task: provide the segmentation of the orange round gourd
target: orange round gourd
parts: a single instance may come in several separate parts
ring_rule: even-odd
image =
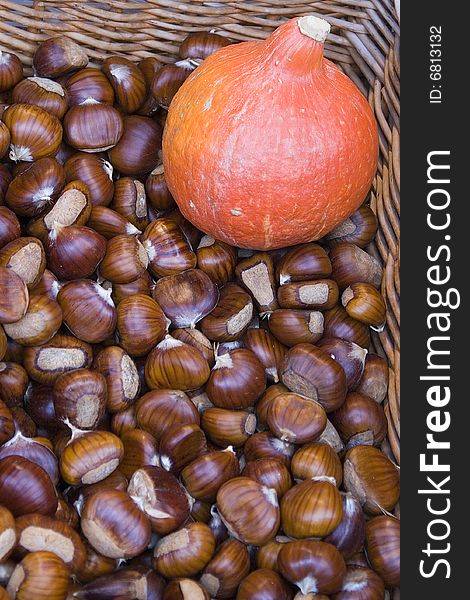
[[[171,192],[184,216],[197,227],[215,238],[236,246],[257,249],[272,249],[319,239],[354,212],[364,200],[376,171],[378,152],[378,133],[376,121],[366,99],[352,81],[323,55],[323,43],[329,31],[329,24],[322,19],[308,16],[292,19],[282,25],[268,39],[230,45],[212,54],[194,71],[177,92],[170,106],[163,141],[165,177]]]

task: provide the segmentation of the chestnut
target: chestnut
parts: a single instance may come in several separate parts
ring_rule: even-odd
[[[214,502],[216,498],[217,492],[221,485],[239,474],[239,467],[238,460],[232,450],[229,448],[223,451],[215,451],[202,454],[185,466],[181,473],[181,479],[190,495],[195,498],[207,502]]]
[[[91,202],[93,206],[108,206],[112,201],[114,189],[113,178],[112,180],[113,169],[112,165],[101,157],[97,155],[78,152],[66,160],[64,167],[67,181],[81,180],[88,186]]]
[[[275,309],[279,308],[276,296],[276,285],[273,260],[271,255],[265,252],[260,252],[238,262],[235,271],[237,277],[243,285],[252,295],[259,309],[260,316]]]
[[[119,431],[119,436],[123,444],[124,451],[123,458],[119,466],[119,470],[130,480],[135,471],[140,468],[146,466],[158,466],[160,461],[157,451],[157,445],[155,439],[150,433],[134,428]]]
[[[263,365],[251,350],[240,348],[217,357],[206,386],[206,393],[213,404],[218,407],[232,409],[243,409],[254,405],[266,388],[266,377]]]
[[[57,332],[62,324],[62,311],[58,303],[49,296],[38,294],[35,289],[29,299],[28,309],[23,317],[14,323],[5,325],[5,331],[11,339],[25,346],[34,346],[44,344],[50,340]]]
[[[6,334],[4,332],[3,326],[0,325],[0,356],[7,361],[12,361],[23,364],[24,347],[17,343],[16,341],[6,338]]]
[[[237,285],[233,283],[229,283],[221,289],[217,305],[201,320],[201,330],[210,340],[218,342],[227,342],[236,340],[240,338],[248,328],[253,316],[253,303],[250,295]]]
[[[121,559],[126,559],[134,557],[142,553],[150,543],[151,531],[150,523],[146,515],[142,513],[125,491],[105,489],[96,492],[84,500],[81,516],[81,527],[84,535],[93,548],[101,554],[110,558]]]
[[[90,343],[98,343],[102,342],[112,335],[116,326],[117,316],[116,310],[112,300],[110,290],[106,290],[94,281],[87,279],[81,279],[68,282],[63,285],[58,293],[57,300],[62,310],[64,323],[77,338]],[[86,320],[82,317],[86,314]]]
[[[280,511],[277,496],[274,489],[265,487],[253,479],[246,477],[236,477],[223,484],[219,489],[217,495],[217,505],[219,514],[223,522],[232,536],[246,544],[261,545],[265,543],[275,536],[279,528],[280,522]]]
[[[16,527],[15,520],[11,512],[5,506],[0,506],[0,560],[2,563],[7,560],[17,544],[18,537]]]
[[[67,444],[60,455],[60,469],[62,477],[69,485],[92,484],[103,480],[117,468],[122,458],[124,449],[121,440],[115,435],[107,431],[84,431],[73,428],[71,440]]]
[[[63,139],[59,148],[54,157],[59,164],[63,166],[67,160],[73,156],[76,151],[70,146],[69,146]]]
[[[285,392],[289,392],[288,388],[280,383],[268,386],[256,404],[255,410],[257,421],[257,427],[258,431],[263,431],[268,428],[267,421],[267,416],[270,405],[276,396]]]
[[[0,251],[0,266],[6,267],[20,276],[30,290],[39,282],[44,272],[46,264],[46,259],[43,245],[40,240],[32,237],[20,237],[5,245]]]
[[[324,319],[323,314],[319,311],[312,310],[312,311],[293,309],[278,309],[268,314],[268,325],[269,329],[279,342],[289,347],[293,346],[300,343],[309,343],[313,344],[319,340],[323,334],[324,324]]]
[[[82,182],[77,180],[69,183],[65,186],[56,202],[48,212],[44,212],[38,217],[30,221],[27,226],[27,233],[44,241],[50,230],[57,227],[72,225],[85,225],[91,213],[90,193],[88,187]]]
[[[90,599],[97,598],[101,600],[113,600],[117,598],[121,598],[140,597],[146,600],[162,600],[165,584],[162,578],[152,571],[145,567],[132,567],[130,566],[113,573],[106,574],[91,581],[74,594],[74,598]]]
[[[2,51],[0,55],[0,93],[7,91],[14,87],[23,77],[23,67],[19,58],[13,53]]]
[[[27,411],[37,425],[47,431],[52,433],[57,429],[59,424],[55,414],[55,409],[53,399],[53,391],[51,387],[34,382],[30,382],[32,383],[24,400],[24,404]]]
[[[166,211],[174,205],[174,201],[168,189],[165,178],[163,164],[159,164],[153,169],[148,176],[145,182],[145,189],[148,202],[153,209],[157,211]]]
[[[33,56],[33,67],[38,76],[55,78],[78,69],[84,67],[88,64],[88,57],[82,47],[70,39],[64,36],[57,37],[48,39],[40,43]]]
[[[15,426],[15,430],[20,433],[27,437],[34,437],[37,433],[37,428],[36,424],[21,406],[15,406],[10,409],[13,417]]]
[[[154,567],[157,572],[167,578],[194,576],[208,564],[214,554],[215,546],[215,539],[209,527],[203,523],[197,522],[188,524],[187,526],[160,539],[157,543],[154,550]]]
[[[161,161],[161,147],[162,129],[155,121],[147,117],[134,115],[124,117],[124,132],[118,143],[112,148],[108,152],[109,159],[114,168],[124,175],[134,175],[149,172]]]
[[[50,79],[39,77],[28,77],[17,84],[12,92],[12,99],[13,103],[21,104],[19,103],[34,105],[38,106],[59,119],[62,119],[68,107],[68,100],[64,88],[58,83]]]
[[[242,476],[249,477],[255,480],[262,485],[275,490],[279,501],[284,495],[293,485],[292,479],[288,468],[279,460],[267,457],[248,462],[242,472]]]
[[[244,346],[253,352],[258,358],[264,366],[267,378],[275,383],[279,382],[279,371],[287,349],[266,329],[252,327],[248,329],[243,337],[243,342]]]
[[[165,431],[170,427],[177,424],[194,424],[199,425],[200,419],[197,409],[185,393],[178,390],[153,390],[143,395],[136,403],[136,418],[138,426],[142,429],[152,434],[158,442]]]
[[[64,522],[50,517],[38,514],[22,515],[16,521],[18,540],[17,550],[22,554],[29,552],[36,552],[46,550],[55,554],[75,573],[83,567],[86,559],[86,552],[85,547],[78,533],[71,527]]]
[[[122,438],[123,434],[128,431],[135,429],[137,425],[134,406],[131,405],[126,409],[120,411],[120,412],[112,414],[110,422],[110,430],[117,435]]]
[[[352,284],[344,290],[341,299],[342,303],[345,308],[348,315],[380,332],[385,327],[386,313],[386,307],[385,302],[381,294],[373,285],[367,283],[357,282]]]
[[[200,241],[196,251],[198,268],[205,272],[217,285],[221,286],[226,284],[232,279],[237,261],[237,256],[234,248],[223,242],[219,241],[208,235],[204,235]]]
[[[209,365],[200,352],[193,347],[167,334],[148,355],[145,365],[145,379],[150,389],[166,388],[185,391],[197,389],[204,385],[209,377],[210,371]]]
[[[95,359],[94,364],[95,369],[105,377],[107,393],[106,402],[106,408],[109,412],[113,413],[124,410],[136,400],[140,387],[140,383],[137,368],[134,362],[124,350],[118,346],[109,346],[100,351]]]
[[[104,479],[96,483],[83,485],[79,489],[79,494],[77,499],[74,503],[74,506],[79,510],[81,515],[83,504],[85,501],[96,493],[110,490],[114,491],[117,490],[125,492],[129,482],[119,469],[115,469],[111,474]],[[60,448],[57,452],[60,454]]]
[[[144,247],[138,239],[133,235],[127,233],[114,236],[108,242],[106,248],[106,252],[99,268],[100,275],[109,281],[114,284],[124,284],[131,283],[143,275],[148,265],[148,257]]]
[[[48,267],[58,278],[69,280],[90,277],[94,272],[105,255],[106,247],[106,239],[88,227],[72,225],[65,226],[54,223],[53,227],[45,241],[45,248]]]
[[[86,369],[79,369],[63,374],[55,381],[53,389],[55,412],[57,418],[63,421],[67,421],[75,427],[83,430],[96,428],[103,417],[105,412],[107,391],[105,378],[100,373]]]
[[[40,158],[40,159],[28,165],[24,171],[15,177],[8,188],[5,199],[8,206],[18,215],[24,217],[35,217],[49,204],[53,202],[58,196],[65,183],[65,175],[63,167],[53,158]]]
[[[358,566],[348,566],[346,574],[339,592],[333,595],[333,600],[383,600],[385,591],[384,583],[378,575],[370,569]]]
[[[365,248],[374,238],[378,228],[378,221],[376,215],[368,205],[364,204],[351,215],[351,216],[341,223],[326,235],[325,239],[330,247],[346,242],[354,244],[360,248]]]
[[[229,538],[229,533],[219,514],[216,504],[211,507],[209,506],[209,516],[207,520],[207,523],[212,531],[216,541],[216,545],[218,546]],[[196,501],[194,505],[191,514],[195,519],[195,506],[196,502],[201,503],[201,501]]]
[[[291,541],[291,539],[286,536],[277,536],[256,550],[256,566],[260,569],[270,569],[278,573],[279,573],[278,560],[279,553],[283,545]]]
[[[286,584],[279,574],[272,570],[263,568],[250,572],[241,583],[238,589],[236,600],[287,600],[291,597]]]
[[[74,106],[83,104],[87,100],[91,99],[97,102],[113,105],[114,99],[114,91],[107,77],[100,69],[94,68],[85,68],[77,71],[68,77],[65,83],[65,87],[68,96],[69,106]]]
[[[313,399],[320,403],[328,413],[335,410],[341,406],[345,399],[347,390],[345,373],[341,366],[331,358],[329,354],[320,348],[309,344],[298,344],[289,350],[285,356],[281,373],[281,381],[293,392]]]
[[[163,600],[210,600],[209,594],[204,587],[192,579],[186,578],[178,578],[170,581],[166,586],[163,595]]]
[[[270,431],[280,439],[286,441],[293,443],[300,444],[311,442],[318,438],[325,428],[327,419],[325,411],[321,405],[314,400],[309,399],[294,393],[282,393],[275,397],[269,406],[267,413],[267,423]]]
[[[106,557],[94,550],[90,544],[84,540],[83,541],[86,553],[86,560],[82,566],[76,574],[78,579],[81,583],[85,583],[92,581],[99,581],[101,576],[113,573],[116,567],[116,560]]]
[[[47,551],[38,551],[27,554],[17,566],[11,575],[6,589],[10,599],[25,600],[31,598],[38,600],[62,600],[66,596],[69,583],[70,571],[66,564],[54,553]]]
[[[349,559],[355,554],[360,551],[364,544],[365,539],[366,523],[362,508],[358,501],[349,493],[341,493],[342,503],[342,518],[338,526],[325,539],[325,541],[334,545],[341,553],[345,559]]]
[[[201,331],[195,328],[178,328],[173,330],[172,331],[172,337],[181,341],[197,349],[207,361],[210,367],[212,367],[215,361],[214,350],[209,340]]]
[[[389,368],[386,360],[380,356],[375,354],[369,353],[366,357],[362,376],[355,390],[371,398],[375,401],[379,403],[383,402],[387,394],[389,374]]]
[[[2,117],[3,121],[9,130],[11,137],[9,158],[16,162],[24,161],[31,162],[44,157],[54,156],[58,149],[62,140],[62,125],[58,119],[38,106],[27,104],[13,104],[6,109]]]
[[[204,570],[200,580],[201,585],[207,590],[212,598],[221,599],[233,597],[238,587],[247,576],[250,570],[250,556],[245,546],[239,540],[231,539],[223,542],[219,547],[211,560],[207,565]]]
[[[310,479],[297,484],[287,491],[281,500],[280,506],[281,510],[281,525],[287,536],[298,538],[316,537],[320,538],[329,535],[340,524],[342,517],[342,500],[335,481],[325,477]]]
[[[149,261],[149,269],[154,276],[161,277],[177,274],[195,267],[197,259],[188,242],[183,232],[175,221],[167,218],[159,218],[149,224],[142,237],[142,243],[148,255]]]
[[[148,216],[147,200],[144,186],[139,180],[128,177],[121,177],[115,184],[115,190],[112,204],[112,208],[124,217],[139,230],[142,231],[147,227],[149,221]]]
[[[176,208],[164,214],[166,218],[175,222],[183,233],[185,238],[188,242],[192,250],[195,251],[203,235],[203,233],[198,229],[189,221],[183,217],[182,213]]]
[[[198,425],[192,424],[178,425],[167,430],[160,438],[159,445],[160,464],[166,470],[178,475],[182,469],[189,463],[200,455],[207,452],[207,443],[204,433]]]
[[[287,466],[289,466],[291,458],[295,450],[295,446],[288,442],[281,440],[270,433],[265,431],[253,434],[246,442],[244,448],[244,454],[247,462],[255,460],[259,458],[274,458],[281,461]]]
[[[219,292],[217,287],[212,281],[209,276],[199,269],[190,269],[183,272],[160,278],[156,283],[152,292],[153,298],[159,303],[165,314],[171,321],[172,326],[180,328],[189,327],[194,328],[196,324],[213,310],[219,298]]]
[[[6,361],[8,362],[0,362],[0,400],[6,403],[7,406],[16,406],[21,405],[29,384],[29,378],[24,368],[20,364]]]
[[[327,594],[332,594],[340,590],[343,579],[346,573],[346,566],[344,560],[336,548],[330,544],[321,541],[311,540],[299,540],[284,544],[280,551],[278,561],[280,572],[288,581],[299,587],[302,594],[314,593]]]
[[[333,414],[333,422],[343,441],[347,442],[349,447],[359,444],[368,444],[379,445],[385,438],[387,431],[387,420],[382,406],[373,400],[364,395],[357,392],[352,392],[347,395],[344,404]]]
[[[144,101],[136,113],[145,116],[153,116],[159,109],[158,103],[151,93],[151,84],[156,73],[163,64],[154,56],[148,56],[138,62],[138,67],[144,77],[146,85],[146,96]]]
[[[321,442],[314,442],[303,446],[294,453],[291,462],[291,471],[294,478],[300,480],[305,480],[325,477],[334,479],[338,487],[342,484],[342,466],[337,454],[329,444]]]
[[[4,204],[5,196],[8,188],[13,178],[13,177],[6,165],[0,164],[0,206]]]
[[[29,301],[29,295],[27,287],[24,281],[14,270],[3,267],[0,267],[0,289],[2,289],[2,294],[0,297],[0,323],[14,323],[20,319],[25,315]]]
[[[308,243],[293,248],[287,251],[280,259],[276,267],[276,275],[280,285],[283,286],[289,283],[328,278],[331,275],[332,269],[331,263],[325,250],[319,244],[313,243]]]
[[[79,522],[79,516],[77,510],[68,502],[63,498],[59,498],[58,507],[54,517],[58,522],[63,522],[69,526],[74,530],[78,528]]]
[[[398,469],[385,454],[375,447],[368,445],[359,445],[350,449],[346,454],[344,462],[344,482],[346,490],[351,492],[359,501],[367,514],[378,515],[384,511],[392,511],[398,501],[400,493]]]
[[[44,444],[48,441],[43,438],[37,438],[25,437],[20,430],[17,430],[14,436],[1,446],[0,451],[0,459],[10,456],[20,456],[34,463],[42,468],[49,476],[53,484],[57,485],[59,478],[58,461],[51,447]],[[2,413],[2,422],[6,416]]]
[[[180,45],[178,53],[181,59],[186,59],[203,60],[216,51],[223,47],[231,44],[230,40],[216,33],[203,31],[189,34]]]
[[[15,213],[5,206],[0,206],[0,249],[10,242],[21,236],[21,229],[19,221]]]
[[[277,296],[280,308],[319,310],[327,310],[334,307],[338,303],[339,291],[336,282],[330,279],[321,279],[313,281],[304,281],[285,284],[279,287]]]
[[[153,280],[146,269],[138,278],[131,282],[126,284],[111,284],[111,282],[104,282],[103,287],[110,285],[112,290],[112,298],[116,305],[122,300],[127,297],[139,294],[142,294],[147,296],[151,296],[151,292],[153,285]]]
[[[118,305],[117,310],[117,330],[122,348],[132,357],[145,355],[157,344],[165,337],[168,326],[168,321],[160,307],[152,298],[142,294],[137,294],[123,299]]]
[[[204,431],[211,442],[221,447],[231,446],[240,448],[255,431],[256,427],[256,417],[252,413],[242,410],[231,410],[220,408],[210,407],[203,411],[201,418],[201,426]]]
[[[366,358],[368,353],[366,349],[351,341],[338,338],[330,338],[326,337],[318,341],[317,346],[327,351],[330,356],[341,365],[345,373],[348,390],[355,390],[363,373]]]
[[[149,520],[153,531],[161,535],[166,535],[176,530],[187,520],[190,510],[190,503],[186,493],[174,475],[157,466],[147,465],[139,468],[134,472],[129,482],[127,493]]]
[[[210,401],[206,393],[205,392],[204,388],[199,388],[195,390],[190,390],[187,392],[188,396],[193,403],[197,409],[199,413],[203,414],[202,413],[209,408],[213,408],[213,404]]]
[[[10,410],[6,404],[2,401],[0,401],[0,444],[3,444],[12,437],[15,431],[15,425],[12,414]]]
[[[86,152],[102,152],[113,148],[120,140],[124,131],[124,125],[122,117],[119,111],[109,104],[102,103],[90,98],[78,105],[73,106],[68,110],[63,121],[64,132],[67,143],[75,149]]]
[[[10,133],[7,127],[4,123],[0,121],[0,159],[4,157],[6,154],[10,145],[11,138]]]
[[[127,113],[133,113],[137,111],[144,102],[146,94],[146,81],[140,69],[132,62],[126,58],[114,56],[106,59],[103,63],[102,70],[108,78],[114,90],[117,102],[120,108]]]
[[[56,334],[47,344],[39,346],[32,346],[25,349],[23,366],[31,378],[40,383],[52,385],[61,374],[81,368],[87,368],[91,365],[93,357],[92,351],[92,347],[88,344],[71,336]]]
[[[370,346],[370,335],[369,328],[364,324],[349,316],[344,308],[338,305],[324,313],[324,338],[338,338],[350,341],[366,349]]]
[[[0,460],[0,504],[9,509],[15,517],[31,513],[36,513],[51,516],[55,513],[57,506],[57,493],[53,483],[44,469],[31,461],[19,456],[7,456]]]
[[[394,587],[400,587],[400,521],[396,518],[392,516],[383,515],[372,518],[366,523],[366,546],[367,556],[374,570],[380,575],[387,586]]]
[[[158,105],[165,109],[168,109],[172,99],[180,87],[191,73],[194,67],[188,64],[184,60],[184,65],[180,66],[176,64],[162,66],[155,74],[151,86],[151,92]]]
[[[331,249],[329,256],[332,266],[332,277],[337,283],[340,289],[344,290],[353,283],[359,282],[368,283],[377,288],[380,286],[382,278],[382,268],[379,262],[372,256],[354,244],[346,242],[342,242]]]

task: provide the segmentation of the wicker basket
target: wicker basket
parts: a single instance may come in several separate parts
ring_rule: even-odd
[[[371,195],[371,206],[378,216],[380,230],[371,251],[384,265],[383,293],[388,305],[387,327],[381,334],[374,334],[373,343],[375,351],[387,357],[390,365],[390,387],[385,406],[389,424],[388,443],[398,462],[400,429],[399,412],[399,202],[400,177],[399,172],[399,0],[353,0],[285,1],[281,0],[249,1],[157,0],[123,1],[113,0],[106,2],[66,0],[34,1],[30,0],[0,1],[0,47],[15,52],[28,68],[31,64],[32,54],[38,42],[58,34],[65,34],[85,47],[93,63],[112,55],[122,55],[137,60],[152,55],[165,62],[174,61],[179,44],[190,31],[211,30],[237,41],[264,38],[285,20],[291,17],[310,14],[324,17],[333,26],[324,53],[349,75],[368,98],[380,127],[380,154],[379,167]]]

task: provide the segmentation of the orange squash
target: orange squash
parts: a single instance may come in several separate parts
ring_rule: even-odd
[[[189,77],[176,94],[170,106],[163,141],[164,168],[168,186],[183,215],[197,227],[215,238],[236,246],[258,249],[272,249],[319,239],[354,212],[364,200],[376,171],[378,152],[378,133],[376,121],[367,101],[352,81],[323,55],[324,41],[329,31],[329,24],[322,19],[308,16],[292,19],[282,25],[268,39],[230,45],[209,56]]]

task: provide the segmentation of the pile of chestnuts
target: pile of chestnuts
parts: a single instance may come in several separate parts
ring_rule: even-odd
[[[137,64],[123,57],[107,58],[100,68],[90,68],[84,50],[63,36],[40,43],[33,59],[34,77],[24,78],[20,59],[6,51],[0,55],[0,599],[255,600],[379,600],[390,597],[399,585],[399,472],[383,445],[388,425],[382,405],[387,393],[388,369],[385,359],[370,351],[370,330],[383,328],[387,309],[380,293],[382,266],[365,250],[377,231],[377,218],[366,204],[320,242],[269,252],[238,250],[201,233],[181,216],[166,185],[161,153],[161,138],[167,109],[178,88],[203,59],[229,41],[213,33],[192,34],[180,45],[180,61],[164,66],[151,56]]]

